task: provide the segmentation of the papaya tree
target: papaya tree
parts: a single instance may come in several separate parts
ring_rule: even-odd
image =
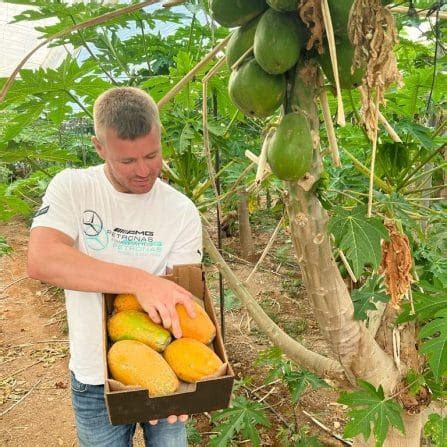
[[[205,229],[204,236],[207,251],[261,330],[295,363],[325,378],[331,378],[347,390],[340,400],[350,407],[346,436],[356,437],[356,445],[418,446],[431,395],[442,396],[445,370],[445,308],[446,268],[441,251],[445,244],[445,209],[434,200],[421,204],[417,199],[428,192],[433,197],[442,187],[439,177],[445,170],[442,114],[438,109],[446,81],[434,62],[433,46],[402,46],[400,57],[410,59],[416,68],[431,61],[426,71],[407,69],[402,90],[395,89],[403,82],[392,50],[397,38],[391,12],[380,1],[274,0],[220,0],[183,2],[174,0],[164,6],[184,4],[194,13],[190,28],[181,27],[182,14],[159,8],[152,13],[141,10],[156,0],[126,5],[77,4],[69,6],[38,2],[39,11],[22,15],[22,20],[56,16],[58,24],[43,30],[44,38],[56,44],[70,43],[85,50],[90,56],[81,63],[70,57],[56,70],[21,71],[19,81],[2,80],[1,110],[13,117],[3,128],[1,158],[37,164],[38,170],[47,170],[49,163],[80,163],[70,152],[50,151],[47,143],[34,147],[17,140],[43,117],[59,127],[68,117],[90,117],[93,98],[112,85],[136,85],[149,90],[157,100],[166,126],[169,163],[166,172],[175,183],[204,207],[223,198],[210,197],[217,175],[210,161],[212,148],[226,146],[233,159],[238,154],[236,146],[251,147],[246,141],[264,130],[265,139],[258,161],[260,179],[272,175],[283,182],[281,192],[297,260],[314,313],[333,353],[330,358],[311,351],[285,333],[270,319],[225,262]],[[174,22],[179,28],[164,43],[157,35],[156,20]],[[236,27],[229,39],[227,29],[198,21],[201,6],[223,27]],[[217,107],[231,122],[222,128],[218,119],[208,121],[207,106]],[[118,30],[133,26],[141,32],[122,43]],[[212,77],[224,66],[222,58],[215,62],[226,43],[228,73]],[[18,209],[24,204],[13,195],[6,196],[7,207]],[[441,24],[437,8],[432,36],[439,39]],[[209,175],[205,173],[200,145],[204,143]],[[389,110],[395,117],[391,126],[380,111]],[[247,171],[240,169],[235,183],[247,177]],[[224,39],[207,56],[206,52],[220,39]],[[430,187],[423,184],[428,175],[433,180]],[[223,90],[223,80],[228,83],[228,96]],[[434,125],[428,126],[426,108]],[[351,283],[341,274],[348,271]],[[241,113],[248,117],[246,122],[239,119]],[[213,98],[208,102],[207,87]]]
[[[435,305],[438,312],[442,306],[435,302],[446,298],[436,286],[431,295],[420,285],[417,298],[412,297],[411,283],[417,278],[410,246],[401,219],[399,202],[389,207],[390,197],[397,198],[412,181],[408,173],[425,163],[418,154],[409,159],[409,150],[379,111],[389,87],[402,81],[392,49],[396,41],[396,31],[390,10],[378,1],[309,1],[268,0],[262,8],[257,0],[245,3],[211,0],[211,15],[223,26],[238,27],[227,50],[233,62],[228,91],[234,103],[246,116],[269,117],[281,106],[280,117],[273,120],[274,135],[265,147],[270,168],[276,176],[285,182],[284,197],[296,256],[300,266],[305,287],[321,329],[332,349],[335,360],[326,359],[297,345],[267,320],[260,306],[253,302],[244,288],[234,277],[207,239],[207,246],[255,320],[274,342],[289,356],[312,371],[344,380],[361,390],[342,396],[341,401],[351,406],[350,421],[345,432],[350,436],[364,434],[356,439],[355,445],[366,445],[375,438],[376,445],[420,446],[425,411],[431,399],[429,387],[423,382],[414,388],[426,365],[422,354],[426,354],[436,381],[441,382],[447,366],[442,348],[446,333],[442,329],[444,314],[433,312],[422,317],[416,313],[420,306]],[[320,199],[321,190],[317,187],[324,174],[320,136],[320,114],[324,120],[333,162],[339,168],[340,160],[326,93],[326,82],[334,88],[337,99],[337,123],[344,127],[345,119],[342,91],[360,87],[362,114],[356,119],[370,142],[370,167],[366,166],[354,158],[354,167],[369,177],[368,199],[347,211],[341,207],[327,210]],[[365,273],[365,267],[384,276],[388,297],[373,291],[372,278],[352,296],[335,262],[333,238],[355,281]],[[386,164],[381,176],[376,171],[379,122],[383,123],[393,139],[395,153],[390,160],[390,148],[380,143],[379,161]],[[441,144],[427,153],[427,158],[439,160],[445,145]],[[400,161],[406,172],[399,180],[392,176]],[[372,297],[387,302],[377,309]],[[403,318],[400,310],[409,306],[412,310]],[[369,325],[365,324],[366,313],[359,305],[369,310]],[[429,321],[419,333],[418,323]],[[375,203],[377,192],[386,197]]]

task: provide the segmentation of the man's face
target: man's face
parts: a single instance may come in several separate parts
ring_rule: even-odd
[[[119,138],[114,129],[106,129],[100,141],[97,137],[93,137],[92,141],[99,155],[106,163],[106,172],[107,176],[117,190],[121,192],[137,194],[141,194],[149,192],[153,186],[162,169],[162,160],[160,134],[159,126],[154,126],[148,135],[132,140],[124,140]]]

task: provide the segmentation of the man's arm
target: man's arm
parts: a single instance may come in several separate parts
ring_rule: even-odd
[[[32,278],[66,289],[90,292],[115,293],[133,293],[154,322],[158,323],[162,322],[165,328],[172,328],[173,335],[178,338],[182,335],[175,306],[178,302],[184,304],[191,317],[195,316],[190,293],[173,282],[156,276],[137,268],[124,266],[95,259],[81,252],[73,247],[74,240],[64,233],[48,227],[35,227],[31,232],[28,250],[28,275]]]

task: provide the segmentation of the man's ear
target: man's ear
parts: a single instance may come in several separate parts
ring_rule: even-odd
[[[104,149],[99,140],[96,136],[92,136],[91,140],[96,150],[96,151],[101,159],[105,160],[104,153]]]

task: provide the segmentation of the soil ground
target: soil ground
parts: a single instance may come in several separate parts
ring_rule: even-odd
[[[70,388],[68,378],[68,348],[64,301],[60,290],[26,277],[26,254],[28,238],[28,228],[25,222],[17,220],[0,225],[0,233],[14,249],[11,253],[0,258],[0,446],[22,447],[77,446],[74,418],[70,402]],[[307,389],[297,406],[293,405],[287,388],[281,383],[265,386],[268,368],[254,365],[259,353],[272,346],[267,338],[259,333],[243,308],[239,306],[232,292],[226,291],[225,339],[228,356],[238,378],[244,380],[245,385],[239,388],[238,394],[261,401],[266,405],[271,427],[260,431],[263,446],[292,446],[292,432],[285,432],[289,440],[281,444],[277,431],[285,431],[296,423],[298,428],[312,436],[317,436],[322,445],[339,446],[346,445],[334,438],[333,434],[341,435],[345,420],[344,409],[336,403],[338,392],[331,388]],[[276,323],[306,346],[323,354],[328,354],[327,345],[320,335],[300,282],[298,268],[293,260],[287,235],[283,235],[249,283],[249,289]],[[254,264],[242,260],[238,251],[239,241],[225,238],[225,256],[242,281],[248,276]],[[199,415],[192,418],[192,424],[199,433],[201,440],[190,445],[207,446],[215,428],[210,424],[209,415]],[[272,234],[272,229],[265,222],[256,229],[256,251],[258,258]],[[209,265],[207,277],[210,289],[218,304],[218,271]],[[332,434],[322,429],[311,419],[310,415],[323,424]],[[137,432],[134,445],[142,446],[141,432]],[[241,438],[235,445],[252,445]]]

